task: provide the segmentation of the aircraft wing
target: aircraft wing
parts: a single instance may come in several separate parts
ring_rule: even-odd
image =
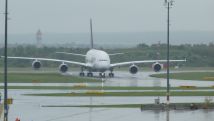
[[[167,60],[145,60],[141,61],[136,61],[124,62],[116,63],[109,65],[112,67],[121,66],[135,64],[149,63],[162,62],[167,62]],[[185,59],[183,60],[168,60],[171,62],[184,62],[187,60]]]
[[[89,64],[79,62],[66,60],[54,59],[45,58],[41,58],[27,57],[6,57],[9,59],[16,59],[31,60],[45,61],[60,62],[71,64],[82,66],[87,67],[91,67],[91,65],[87,65]],[[0,56],[3,57],[4,59],[4,56]]]
[[[55,53],[62,54],[73,55],[85,57],[86,55],[74,53],[61,52],[57,52]]]
[[[123,53],[115,53],[111,54],[107,54],[110,56],[119,55],[125,54]]]

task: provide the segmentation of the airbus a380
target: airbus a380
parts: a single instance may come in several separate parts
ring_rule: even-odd
[[[108,56],[113,56],[115,55],[122,54],[124,53],[119,53],[109,54],[104,51],[95,49],[93,47],[92,20],[90,20],[91,40],[91,49],[85,54],[87,55],[71,53],[63,52],[56,52],[62,54],[67,54],[85,57],[85,63],[67,60],[56,59],[44,58],[24,57],[7,57],[10,59],[20,59],[33,60],[32,65],[33,68],[35,69],[39,69],[41,66],[41,61],[46,61],[61,62],[60,66],[59,64],[59,69],[61,73],[66,73],[68,70],[68,65],[66,64],[71,64],[80,66],[81,68],[81,72],[78,74],[81,76],[85,76],[84,70],[86,69],[88,71],[86,76],[91,77],[93,77],[93,72],[99,72],[99,76],[101,77],[105,77],[105,72],[110,70],[109,77],[114,77],[114,75],[113,71],[114,67],[118,67],[128,65],[129,67],[129,72],[132,74],[136,74],[138,71],[138,66],[135,64],[148,63],[153,63],[152,66],[153,70],[156,72],[160,71],[163,67],[163,64],[160,64],[167,61],[168,60],[150,60],[134,61],[115,63],[111,64],[110,57]],[[170,60],[170,62],[182,62],[187,60]]]

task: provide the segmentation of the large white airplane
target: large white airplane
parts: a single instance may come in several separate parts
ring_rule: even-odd
[[[68,70],[68,65],[66,64],[71,64],[80,66],[81,68],[81,72],[78,74],[81,76],[85,76],[84,70],[87,70],[87,76],[89,77],[93,77],[93,72],[99,72],[99,76],[101,77],[105,77],[105,72],[110,70],[109,77],[114,77],[113,69],[116,67],[118,67],[128,65],[129,67],[129,72],[132,74],[136,74],[138,71],[138,66],[135,64],[148,63],[153,63],[152,66],[153,70],[156,72],[160,71],[163,67],[163,62],[167,62],[167,60],[151,60],[133,61],[116,63],[112,63],[111,65],[110,57],[108,56],[113,56],[115,55],[122,54],[124,53],[119,53],[109,54],[104,51],[95,49],[93,47],[93,39],[92,24],[92,20],[90,20],[91,40],[91,49],[85,54],[87,55],[73,53],[61,52],[56,52],[62,54],[67,54],[85,57],[85,63],[67,60],[55,59],[45,58],[25,57],[7,57],[10,59],[20,59],[33,60],[32,65],[33,68],[35,69],[39,69],[41,66],[41,61],[46,61],[61,62],[60,66],[59,64],[59,69],[61,73],[66,73]],[[187,60],[185,60],[170,60],[170,62],[183,62]]]

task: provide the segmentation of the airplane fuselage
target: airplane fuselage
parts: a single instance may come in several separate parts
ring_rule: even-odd
[[[98,72],[106,72],[104,71],[109,70],[110,66],[110,58],[108,54],[104,51],[100,50],[93,49],[89,50],[86,54],[86,63],[87,65],[91,65],[92,68],[90,68],[91,70],[89,71]]]

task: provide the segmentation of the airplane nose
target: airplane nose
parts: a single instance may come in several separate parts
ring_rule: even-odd
[[[100,69],[103,70],[104,69],[105,70],[109,68],[110,64],[106,62],[101,62],[103,63],[100,63],[96,66]]]
[[[110,65],[108,63],[104,62],[100,64],[100,67],[102,68],[106,68]]]

